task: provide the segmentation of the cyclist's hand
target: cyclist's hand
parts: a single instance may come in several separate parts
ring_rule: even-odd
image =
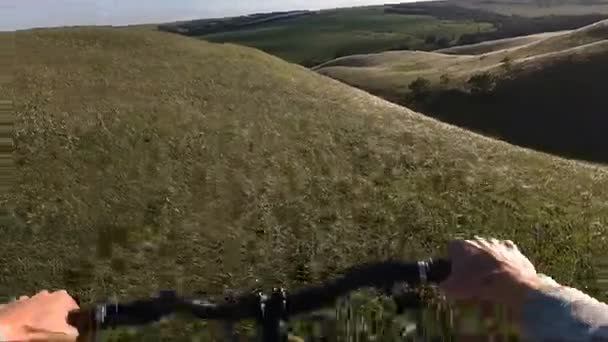
[[[483,302],[495,304],[503,304],[516,311],[520,309],[524,299],[529,290],[536,288],[540,285],[541,280],[530,260],[523,255],[513,241],[481,238],[477,237],[472,240],[456,240],[451,242],[449,246],[449,256],[452,262],[452,274],[441,286],[447,297],[451,299],[475,302]]]
[[[76,341],[78,335],[78,331],[67,323],[67,317],[69,312],[78,308],[77,302],[65,291],[61,291],[53,292],[43,291],[30,298],[26,296],[22,296],[19,300],[9,303],[0,307],[0,333],[9,341]]]

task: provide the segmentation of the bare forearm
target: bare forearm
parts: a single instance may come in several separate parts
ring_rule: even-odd
[[[576,289],[559,285],[549,278],[544,280],[544,285],[539,287],[530,289],[526,295],[521,310],[521,321],[522,335],[529,341],[550,341],[554,342],[565,341],[608,341],[608,305],[599,301]]]

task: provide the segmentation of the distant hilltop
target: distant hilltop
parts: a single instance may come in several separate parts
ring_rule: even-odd
[[[275,22],[281,20],[292,19],[298,17],[314,15],[318,13],[317,11],[300,10],[296,11],[279,12],[265,13],[260,13],[236,17],[216,19],[205,19],[177,22],[159,25],[159,29],[163,31],[178,33],[190,36],[195,36],[242,29],[250,26],[264,23]]]

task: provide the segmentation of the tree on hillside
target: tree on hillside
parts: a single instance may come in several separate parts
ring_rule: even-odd
[[[451,80],[450,76],[447,74],[442,74],[440,78],[440,84],[443,86],[448,86],[450,84]]]
[[[512,60],[510,56],[505,56],[502,61],[502,62],[501,66],[504,74],[504,77],[507,79],[511,78],[511,76],[513,72],[513,67]]]
[[[430,45],[435,44],[436,40],[437,42],[437,37],[435,35],[431,34],[431,35],[426,36],[425,40],[425,44]]]
[[[411,97],[414,101],[420,101],[427,97],[431,90],[431,82],[427,79],[420,77],[413,81],[408,87],[410,91]]]
[[[451,41],[446,37],[442,37],[438,39],[435,44],[438,48],[446,48],[450,46]]]
[[[496,79],[493,75],[488,72],[477,74],[471,77],[467,82],[470,88],[471,93],[476,94],[487,94],[494,90],[496,83]]]

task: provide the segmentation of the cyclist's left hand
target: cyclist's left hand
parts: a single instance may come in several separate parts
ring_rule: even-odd
[[[64,290],[54,292],[42,291],[32,297],[23,296],[17,300],[0,307],[0,334],[4,336],[8,341],[76,341],[78,336],[78,331],[67,323],[67,317],[69,312],[79,308],[76,301]]]

